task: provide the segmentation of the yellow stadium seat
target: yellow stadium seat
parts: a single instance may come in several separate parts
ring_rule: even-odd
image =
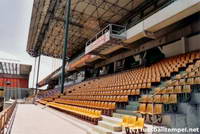
[[[196,77],[194,81],[194,84],[200,84],[200,77]],[[199,72],[200,72],[200,71],[199,70]]]
[[[161,103],[161,95],[155,95],[153,101],[153,102],[157,103]]]
[[[182,91],[184,93],[191,93],[192,91],[191,86],[189,85],[184,85]]]
[[[190,85],[194,84],[194,78],[187,78],[186,84]]]
[[[122,118],[122,122],[117,125],[123,126],[127,126],[129,122],[129,116],[125,116]]]
[[[161,99],[162,103],[167,104],[169,103],[169,95],[167,94],[163,95],[162,95]]]
[[[129,127],[132,129],[143,129],[144,127],[144,118],[140,118],[140,116],[135,123],[134,126]]]
[[[138,111],[134,111],[137,113],[145,114],[146,112],[146,104],[145,103],[141,103],[140,102]]]
[[[130,116],[129,119],[128,123],[128,127],[134,127],[136,123],[137,117],[135,116]]]
[[[169,102],[168,103],[172,104],[176,104],[178,102],[177,95],[178,94],[170,94],[169,98]]]
[[[175,86],[173,92],[174,93],[178,93],[176,94],[181,93],[182,93],[182,86]]]

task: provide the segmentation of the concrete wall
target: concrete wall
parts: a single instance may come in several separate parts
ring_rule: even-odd
[[[189,51],[193,51],[199,49],[200,49],[200,34],[193,36],[188,39],[189,47]]]
[[[4,89],[4,94],[5,100],[9,100],[10,98],[17,99],[22,99],[28,96],[28,95],[32,95],[33,93],[33,91],[27,88],[17,88],[13,89],[9,88],[5,88],[7,89]]]
[[[200,7],[200,1],[198,0],[177,0],[168,6],[159,11],[131,28],[127,30],[127,40],[125,40],[126,43],[130,43],[140,39],[144,37],[144,30],[155,32],[161,29],[177,22],[199,11],[200,10],[199,5]]]
[[[164,46],[163,45],[162,52],[166,55],[164,56],[169,57],[183,53],[184,53],[184,47],[180,40],[178,41],[177,41],[168,45]]]
[[[180,54],[185,53],[185,48],[184,43],[180,40],[177,41],[162,47],[162,52],[167,56],[165,57],[170,57],[175,55],[179,55]],[[200,34],[194,36],[192,36],[186,39],[188,40],[187,42],[189,46],[189,51],[200,50]]]

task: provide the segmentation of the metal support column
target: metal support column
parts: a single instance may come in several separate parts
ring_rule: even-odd
[[[33,75],[33,79],[32,83],[33,81],[32,86],[33,90],[35,85],[34,86],[35,83],[35,79],[36,67],[36,63],[37,59],[35,57],[34,64],[34,68]]]
[[[39,55],[38,60],[37,74],[36,81],[36,85],[35,94],[37,97],[38,87],[38,81],[39,77],[40,67],[41,55]]]
[[[63,55],[62,67],[61,82],[61,93],[65,92],[64,91],[65,74],[65,70],[66,60],[68,60],[67,56],[66,58],[67,53],[68,39],[69,24],[70,20],[70,16],[71,4],[71,0],[67,0],[66,5],[66,11],[65,22],[64,22],[65,24],[64,29],[65,27],[64,36],[64,40]]]

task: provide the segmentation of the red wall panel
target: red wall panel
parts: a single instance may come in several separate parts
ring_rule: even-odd
[[[22,78],[0,78],[0,87],[5,87],[20,88],[28,88],[28,79]]]

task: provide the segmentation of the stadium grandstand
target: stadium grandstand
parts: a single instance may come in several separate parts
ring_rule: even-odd
[[[78,134],[134,134],[138,133],[147,134],[162,134],[166,133],[175,134],[181,133],[194,134],[200,134],[200,41],[200,0],[34,0],[26,52],[30,55],[38,59],[38,68],[40,67],[40,59],[42,55],[62,60],[62,65],[48,75],[40,81],[36,80],[37,83],[34,95],[28,97],[37,105],[25,106],[27,111],[23,111],[24,106],[20,105],[16,112],[32,114],[31,120],[28,122],[31,134],[71,133]],[[23,116],[18,113],[13,128],[12,134],[25,134],[17,128],[24,119]],[[37,90],[45,86],[48,87],[44,90]],[[39,68],[36,75],[40,74]],[[62,121],[68,122],[64,125]],[[35,119],[35,123],[30,121]],[[26,128],[27,124],[21,128]]]

